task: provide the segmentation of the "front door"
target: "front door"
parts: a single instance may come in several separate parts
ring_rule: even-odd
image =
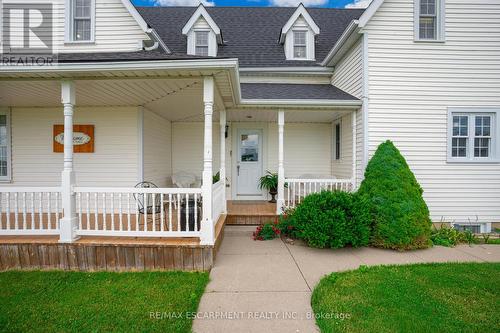
[[[262,192],[259,188],[259,180],[262,175],[262,130],[257,130],[239,129],[237,138],[238,142],[238,151],[236,167],[237,183],[237,196],[261,196]]]

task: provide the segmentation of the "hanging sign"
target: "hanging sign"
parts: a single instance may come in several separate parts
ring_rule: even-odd
[[[74,153],[94,153],[94,125],[73,125],[73,149]],[[54,125],[53,130],[53,151],[57,153],[62,153],[64,150],[64,125]]]

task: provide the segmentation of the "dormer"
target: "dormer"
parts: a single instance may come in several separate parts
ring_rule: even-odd
[[[191,55],[206,56],[217,56],[217,50],[218,44],[222,44],[222,38],[220,29],[215,22],[210,16],[204,6],[201,3],[182,30],[182,34],[187,36],[187,54]]]
[[[281,31],[279,42],[284,45],[285,56],[287,60],[315,60],[315,36],[320,33],[320,29],[302,4],[299,4],[296,10],[284,26]]]

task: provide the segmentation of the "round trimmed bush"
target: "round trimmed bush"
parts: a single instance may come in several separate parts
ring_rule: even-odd
[[[358,192],[369,204],[372,221],[372,245],[379,247],[404,250],[430,247],[431,222],[428,208],[422,196],[423,191],[409,167],[405,159],[391,141],[386,141],[380,145],[368,164],[365,173],[365,177],[360,186]]]
[[[370,217],[365,200],[355,194],[343,192],[334,192],[325,191],[309,195],[290,213],[283,217],[281,225],[284,233],[296,238],[302,239],[311,247],[323,248],[327,247],[332,248],[340,248],[349,245],[356,247],[367,245],[369,241],[370,231],[369,227]]]

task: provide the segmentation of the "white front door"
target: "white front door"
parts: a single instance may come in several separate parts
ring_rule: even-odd
[[[259,180],[262,175],[262,130],[258,130],[238,129],[237,139],[238,141],[238,148],[236,165],[237,185],[237,196],[261,196],[263,191],[259,189]]]

